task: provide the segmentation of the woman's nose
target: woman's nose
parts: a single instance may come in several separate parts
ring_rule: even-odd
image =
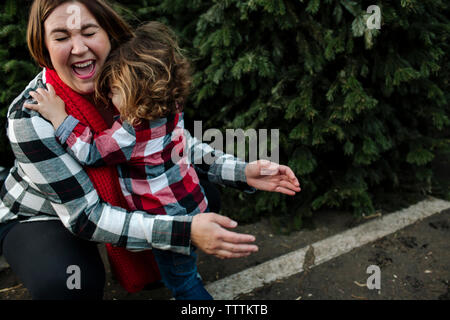
[[[72,49],[71,53],[75,55],[81,55],[88,51],[88,47],[87,46],[81,37],[74,37],[72,40]]]

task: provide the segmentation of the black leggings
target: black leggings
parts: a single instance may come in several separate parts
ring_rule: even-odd
[[[96,243],[83,240],[72,235],[63,225],[60,221],[36,221],[38,222],[20,223],[14,226],[7,234],[3,242],[3,254],[15,274],[29,291],[33,299],[39,300],[56,299],[70,300],[75,299],[102,299],[105,280],[105,270]],[[80,289],[76,288],[70,290],[67,285],[68,279],[70,284],[76,284],[75,278],[73,282],[68,278],[77,273],[69,269],[70,266],[79,266]]]
[[[105,279],[105,270],[96,243],[83,240],[73,235],[64,227],[60,221],[38,221],[34,222],[16,224],[7,234],[3,242],[3,254],[15,274],[23,283],[35,300],[84,299],[97,300],[103,298]],[[220,193],[210,182],[201,180],[201,184],[204,189],[212,212],[220,212]],[[75,286],[77,273],[79,274],[80,284],[79,288]],[[73,271],[69,266],[77,266],[80,270]]]

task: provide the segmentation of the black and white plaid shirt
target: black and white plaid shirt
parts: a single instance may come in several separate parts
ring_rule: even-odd
[[[192,216],[175,216],[153,215],[140,211],[129,212],[122,208],[112,206],[101,200],[83,167],[69,155],[56,139],[53,126],[36,112],[23,107],[25,100],[32,99],[29,92],[45,85],[45,68],[13,102],[8,111],[8,119],[7,132],[16,160],[1,190],[0,197],[0,223],[18,220],[23,222],[59,219],[70,232],[84,239],[92,241],[112,244],[130,249],[160,248],[186,254],[190,253],[190,233]],[[251,190],[246,183],[244,170],[247,163],[233,157],[202,143],[189,135],[188,142],[191,146],[193,163],[198,163],[198,157],[213,156],[215,160],[211,165],[204,163],[195,166],[199,176],[207,177],[212,182],[235,187],[244,190]]]

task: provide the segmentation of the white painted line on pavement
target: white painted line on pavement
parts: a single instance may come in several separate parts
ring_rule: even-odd
[[[316,266],[380,238],[384,237],[418,221],[440,212],[446,209],[450,208],[450,202],[438,199],[431,198],[420,202],[407,208],[381,217],[375,220],[365,223],[354,228],[317,242],[311,245],[314,249],[315,258],[314,263],[310,268]],[[288,277],[303,271],[303,265],[306,252],[310,246],[308,246],[242,271],[206,285],[208,292],[217,300],[231,300],[237,298],[239,295],[249,293],[255,289],[261,287],[274,281]]]

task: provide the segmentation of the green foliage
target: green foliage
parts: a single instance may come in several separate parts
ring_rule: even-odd
[[[229,215],[246,221],[265,213],[292,215],[327,208],[351,209],[355,214],[372,213],[379,205],[379,192],[389,193],[407,189],[412,192],[429,193],[435,179],[432,161],[450,146],[449,128],[449,3],[442,0],[402,1],[290,0],[132,0],[115,7],[135,25],[147,20],[159,20],[174,28],[194,66],[193,91],[186,109],[187,120],[204,120],[203,128],[229,128],[280,129],[280,162],[288,165],[295,171],[302,185],[302,192],[294,197],[259,192],[255,195],[238,194],[227,189],[225,198],[232,197],[236,200]],[[4,116],[7,106],[31,77],[35,70],[25,52],[24,35],[26,12],[22,9],[24,1],[8,1],[1,5],[0,57],[3,75],[0,80],[5,88],[0,97],[0,110]],[[365,24],[370,15],[365,9],[375,3],[382,9],[381,30],[369,30]],[[293,220],[295,225],[301,225],[301,216]]]
[[[38,69],[32,61],[28,52],[25,40],[27,19],[27,10],[24,10],[25,5],[24,1],[5,0],[0,6],[0,86],[2,89],[0,93],[0,148],[2,156],[0,159],[0,166],[8,166],[12,165],[13,159],[9,144],[7,141],[5,128],[6,118],[6,113],[9,105],[14,99],[25,87],[32,78],[30,75],[37,74]]]

